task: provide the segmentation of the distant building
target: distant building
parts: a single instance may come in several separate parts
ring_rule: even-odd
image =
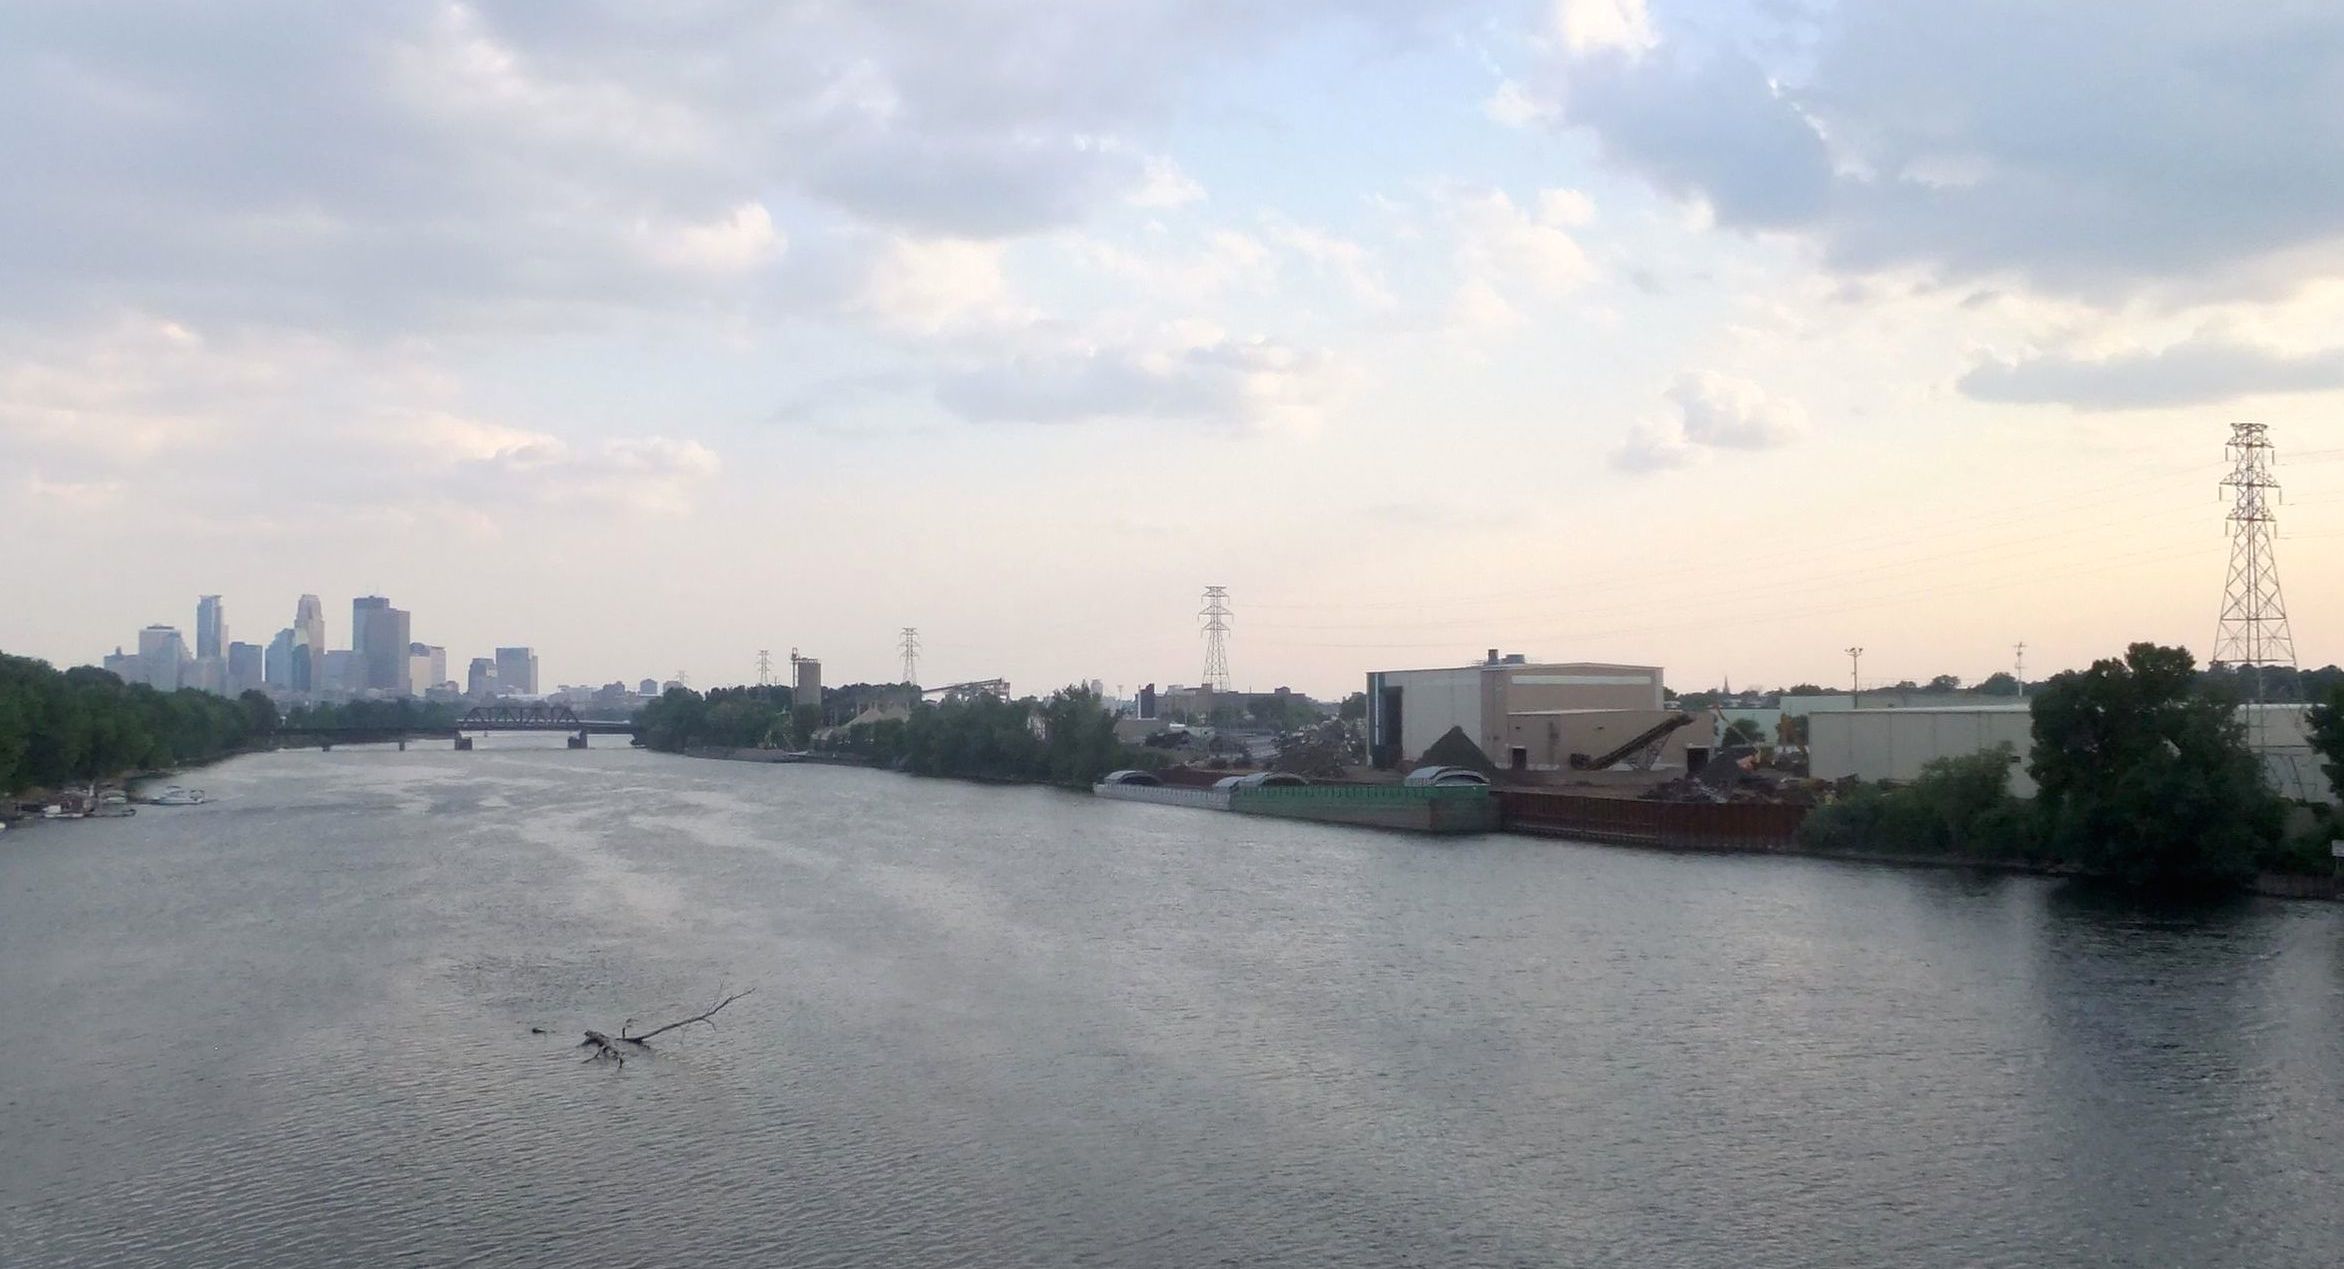
[[[293,629],[294,639],[292,655],[288,662],[289,685],[293,691],[302,693],[319,692],[342,686],[328,671],[325,662],[328,650],[321,601],[315,594],[304,594],[299,600]]]
[[[656,679],[646,678],[640,681],[637,692],[644,697],[653,697],[660,694],[660,684]]]
[[[409,659],[409,694],[422,696],[447,681],[447,654],[444,647],[412,642],[408,645]]]
[[[469,664],[465,691],[468,697],[482,698],[495,694],[497,686],[497,665],[495,659],[484,657],[472,658]]]
[[[139,679],[161,691],[175,691],[181,686],[188,654],[184,640],[177,628],[165,625],[153,625],[141,630],[139,638]]]
[[[1660,667],[1597,663],[1532,664],[1520,655],[1502,656],[1493,648],[1482,663],[1459,667],[1375,672],[1367,676],[1366,693],[1369,750],[1374,765],[1388,768],[1413,762],[1453,728],[1460,729],[1499,769],[1561,770],[1602,755],[1676,716],[1664,703]],[[1709,748],[1713,729],[1699,718],[1660,736],[1656,766],[1684,768],[1689,747]]]
[[[269,688],[289,691],[293,686],[292,671],[296,632],[293,628],[288,627],[280,630],[268,646],[264,655],[264,681]]]
[[[194,657],[183,664],[181,686],[217,695],[226,694],[227,673],[225,659],[220,657]]]
[[[362,666],[353,650],[326,650],[316,661],[320,669],[316,691],[353,692],[363,687]]]
[[[538,658],[530,647],[522,646],[495,648],[495,666],[498,694],[507,695],[534,696],[538,694]]]
[[[258,690],[266,686],[265,661],[265,650],[262,645],[238,641],[229,643],[226,659],[226,693],[234,697],[246,691]]]
[[[409,691],[410,613],[393,607],[375,597],[358,601],[356,628],[358,632],[353,649],[362,666],[364,689],[404,695]]]
[[[219,595],[199,596],[196,621],[196,643],[195,656],[199,659],[225,659],[226,633],[223,604]]]
[[[143,664],[139,656],[127,653],[118,645],[114,652],[103,657],[102,668],[127,683],[144,681]]]

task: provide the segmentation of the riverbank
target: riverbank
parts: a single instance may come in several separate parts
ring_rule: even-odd
[[[2081,877],[2085,874],[2070,865],[2029,860],[1871,850],[1833,850],[1801,845],[1796,829],[1810,807],[1747,803],[1673,803],[1591,796],[1540,789],[1494,789],[1498,812],[1488,829],[1517,835],[1666,852],[1783,856],[1916,869],[1976,871],[2055,878]],[[2344,902],[2344,886],[2333,876],[2263,873],[2245,888],[2249,894],[2274,898]],[[880,769],[876,763],[851,755],[703,748],[686,751],[684,756],[729,761],[846,766]],[[983,784],[1046,784],[1033,780],[939,777]],[[1360,826],[1425,831],[1412,824],[1371,823]],[[1127,795],[1120,800],[1173,801],[1178,799]],[[1198,803],[1198,809],[1226,809],[1226,803]]]

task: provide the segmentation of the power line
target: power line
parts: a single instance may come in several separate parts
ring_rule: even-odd
[[[1217,691],[1227,691],[1231,682],[1227,656],[1228,619],[1233,615],[1229,607],[1226,587],[1218,585],[1210,585],[1205,588],[1203,599],[1204,607],[1199,615],[1204,621],[1203,631],[1206,642],[1206,649],[1203,684]]]

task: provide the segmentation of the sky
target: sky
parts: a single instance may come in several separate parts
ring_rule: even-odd
[[[352,595],[387,594],[457,666],[501,643],[536,646],[547,682],[752,681],[758,649],[821,657],[829,682],[894,679],[898,630],[920,629],[925,682],[1006,676],[1023,692],[1096,677],[1113,689],[1197,681],[1202,587],[1229,588],[1233,685],[1343,694],[1372,669],[1467,663],[1485,650],[1663,665],[1674,688],[1847,681],[1854,645],[1867,683],[2008,670],[2022,641],[2029,678],[2152,640],[2210,649],[2227,556],[2221,482],[2230,423],[2268,424],[2285,492],[2277,556],[2303,663],[2344,660],[2344,90],[2344,7],[2288,0],[2224,7],[2187,0],[1457,0],[868,0],[107,4],[14,0],[0,20],[0,536],[17,566],[0,607],[0,650],[80,664],[222,593],[232,637],[263,643],[315,592],[342,647]]]

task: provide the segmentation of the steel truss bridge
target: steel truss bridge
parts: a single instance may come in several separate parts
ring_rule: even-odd
[[[337,744],[397,743],[403,748],[407,741],[421,739],[451,739],[460,750],[470,748],[469,733],[506,732],[541,732],[570,733],[572,748],[585,748],[588,737],[595,735],[637,735],[637,726],[632,722],[581,719],[567,706],[541,703],[501,704],[474,707],[452,725],[406,723],[320,727],[278,727],[272,734],[281,746],[315,744],[328,749]]]

